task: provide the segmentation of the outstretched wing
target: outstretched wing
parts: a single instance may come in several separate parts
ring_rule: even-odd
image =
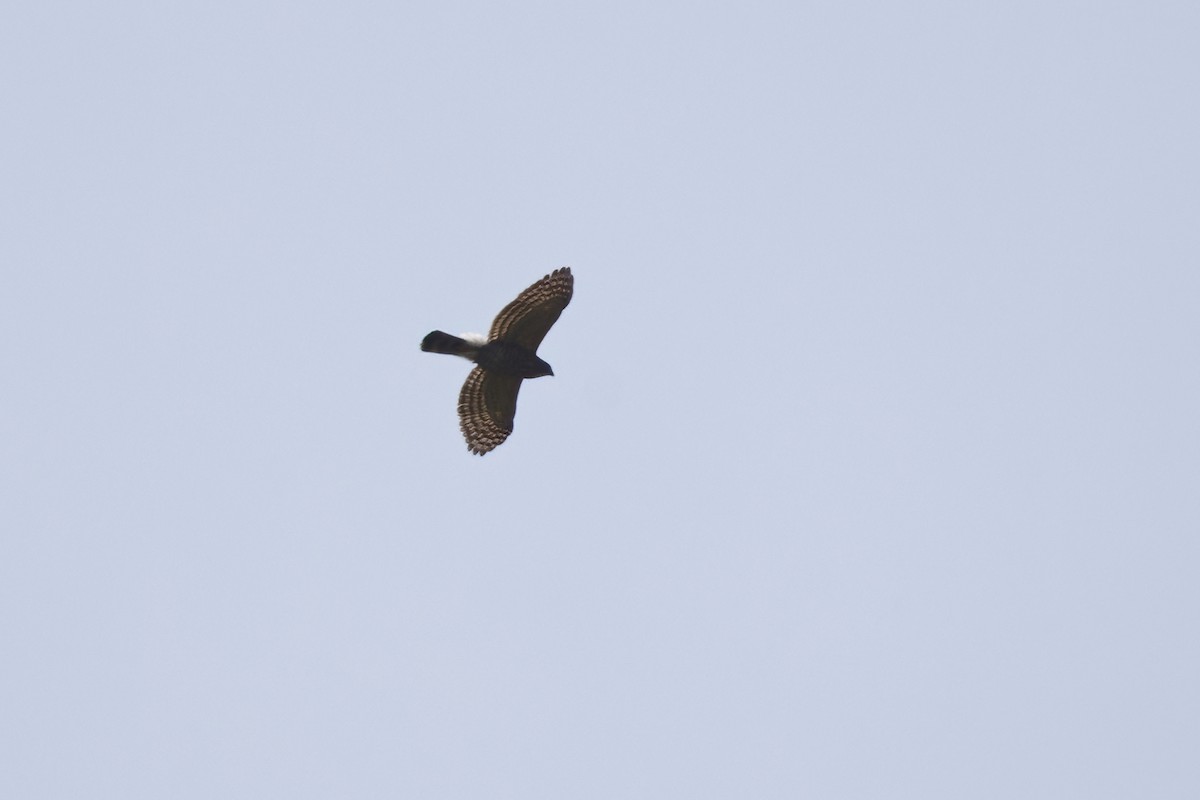
[[[481,456],[502,444],[512,432],[518,392],[523,379],[486,371],[480,367],[475,367],[468,376],[460,393],[458,408],[461,429],[470,451]]]
[[[489,341],[502,340],[515,343],[535,352],[550,328],[570,301],[573,291],[573,277],[568,266],[554,271],[527,288],[498,314],[491,327]]]

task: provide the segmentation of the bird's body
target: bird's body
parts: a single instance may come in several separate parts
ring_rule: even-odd
[[[435,330],[428,334],[420,344],[423,351],[461,356],[476,364],[460,392],[459,405],[460,426],[471,452],[482,455],[500,445],[512,431],[518,393],[522,379],[554,375],[550,365],[536,355],[537,348],[573,295],[573,277],[569,268],[565,267],[554,271],[529,287],[498,314],[485,341],[474,341]]]
[[[554,375],[549,364],[537,357],[535,353],[519,345],[503,341],[479,343],[434,330],[422,342],[422,351],[462,356],[476,363],[487,371],[522,378],[533,378]]]

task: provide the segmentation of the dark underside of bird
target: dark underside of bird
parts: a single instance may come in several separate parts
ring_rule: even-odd
[[[537,357],[535,353],[520,345],[504,341],[487,342],[482,344],[434,330],[424,338],[421,347],[422,351],[461,356],[476,363],[487,371],[522,378],[533,378],[554,375],[548,363]]]

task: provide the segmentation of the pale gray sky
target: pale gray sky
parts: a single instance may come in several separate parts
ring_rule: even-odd
[[[0,27],[0,529],[0,796],[8,798],[1023,798],[1189,798],[1200,796],[1200,321],[1200,7],[1193,3],[290,3],[47,3],[11,7]],[[564,263],[576,272],[576,297],[540,350],[557,375],[526,383],[511,440],[483,460],[466,453],[454,412],[466,362],[418,352],[428,330],[481,331],[522,287]]]

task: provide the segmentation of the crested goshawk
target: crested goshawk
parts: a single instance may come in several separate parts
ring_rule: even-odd
[[[460,392],[458,407],[461,429],[470,452],[482,455],[501,445],[512,432],[518,393],[523,379],[554,375],[550,365],[536,356],[536,351],[548,331],[571,300],[573,289],[573,277],[568,266],[552,272],[526,289],[496,316],[486,341],[472,341],[435,330],[427,335],[421,343],[422,351],[462,356],[475,363]]]

